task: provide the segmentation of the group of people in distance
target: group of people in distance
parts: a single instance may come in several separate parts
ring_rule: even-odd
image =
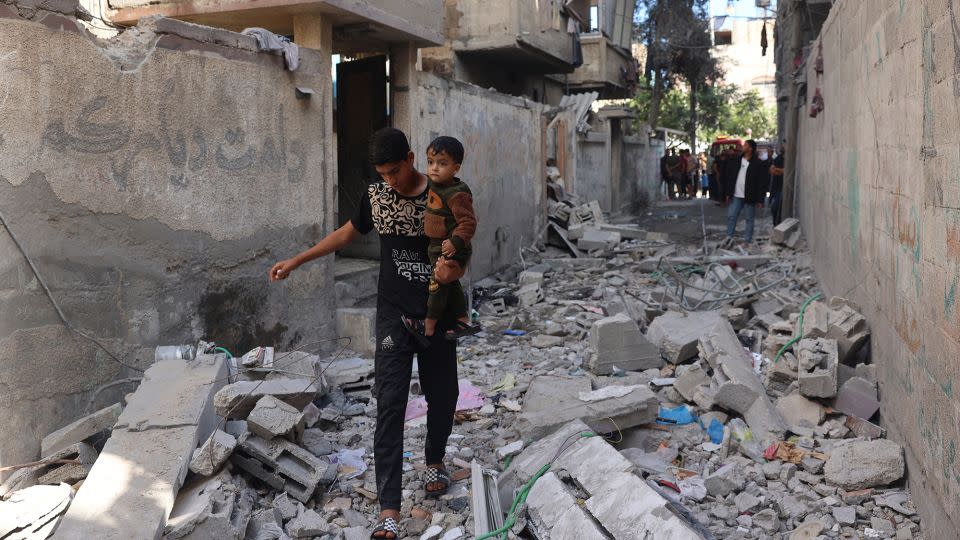
[[[772,155],[758,152],[756,140],[748,140],[740,146],[732,145],[713,157],[710,165],[702,152],[699,159],[691,159],[689,150],[681,150],[678,156],[673,149],[667,150],[660,164],[661,178],[666,187],[668,198],[672,199],[696,196],[696,188],[690,189],[691,179],[699,180],[703,197],[709,192],[709,197],[719,205],[727,206],[727,241],[732,244],[737,222],[741,214],[745,214],[746,220],[744,239],[748,244],[753,241],[756,210],[763,207],[765,203],[769,204],[774,227],[782,220],[781,203],[782,199],[785,149],[782,143]],[[678,187],[680,192],[673,192]]]

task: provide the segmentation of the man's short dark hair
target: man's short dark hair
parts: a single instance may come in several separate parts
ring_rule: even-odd
[[[370,163],[375,166],[402,161],[406,160],[410,152],[410,147],[407,138],[403,132],[396,128],[388,127],[377,131],[371,136],[368,151],[368,155]]]
[[[427,152],[431,150],[436,154],[444,153],[451,157],[457,164],[462,164],[464,157],[464,148],[461,142],[455,138],[447,136],[438,136],[428,145]]]
[[[757,149],[757,144],[755,140],[751,139],[746,141],[746,144],[750,146],[753,152],[756,153]]]

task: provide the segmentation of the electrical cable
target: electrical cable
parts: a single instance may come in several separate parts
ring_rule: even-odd
[[[507,533],[516,523],[518,516],[518,509],[523,506],[530,491],[537,480],[549,471],[550,467],[569,446],[566,446],[569,441],[577,437],[582,438],[592,437],[597,434],[587,431],[575,433],[567,438],[561,443],[556,454],[549,462],[545,464],[524,484],[518,492],[513,501],[503,526],[495,530],[484,534],[474,540],[487,540],[495,537],[499,537],[503,540],[507,539]]]
[[[54,308],[61,322],[72,332],[96,345],[113,360],[120,365],[127,368],[140,373],[144,373],[144,370],[124,362],[95,338],[74,327],[67,319],[60,307],[54,298],[46,283],[41,276],[34,263],[16,236],[3,214],[0,211],[0,222],[8,233],[14,244],[25,260],[33,273],[48,299]]]
[[[822,296],[820,292],[807,299],[801,307],[798,320],[798,326],[797,335],[789,341],[779,350],[772,363],[776,363],[787,350],[800,340],[803,334],[803,324],[805,311],[809,304]]]

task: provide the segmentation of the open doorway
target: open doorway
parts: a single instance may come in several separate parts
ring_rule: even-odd
[[[388,97],[387,56],[372,56],[365,58],[337,63],[335,78],[338,180],[338,226],[343,225],[355,215],[361,199],[369,184],[380,180],[375,170],[368,162],[367,149],[370,136],[377,130],[390,125]],[[379,258],[379,240],[375,232],[362,237],[339,253],[342,257]]]

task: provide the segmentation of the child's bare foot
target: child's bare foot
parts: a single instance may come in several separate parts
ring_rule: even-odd
[[[424,335],[431,338],[434,334],[436,329],[437,320],[435,319],[426,318],[424,321]]]

